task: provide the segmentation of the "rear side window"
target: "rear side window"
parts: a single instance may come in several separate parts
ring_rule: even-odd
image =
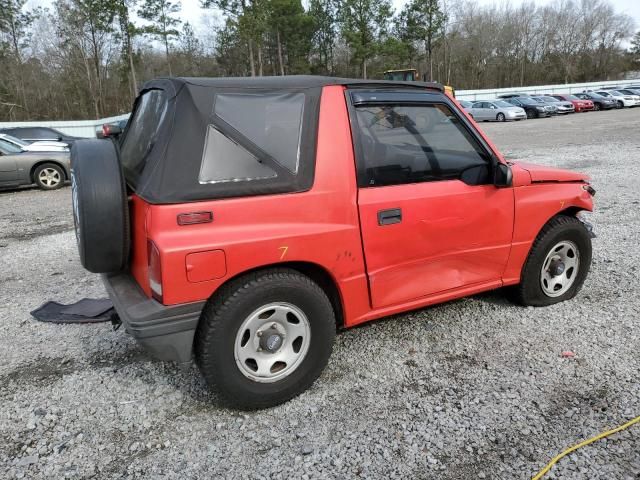
[[[214,114],[239,133],[289,173],[294,175],[298,174],[300,159],[300,146],[305,95],[301,93],[262,93],[217,94],[215,102]],[[235,155],[225,156],[217,149],[233,141],[227,138],[219,138],[222,134],[211,125],[207,134],[199,182],[224,181],[235,181],[276,176],[276,172],[262,163],[262,159],[252,154],[253,161],[249,162],[245,153],[239,153],[244,149],[239,144],[234,148],[225,148],[226,153],[234,151]]]
[[[124,172],[128,182],[135,185],[143,170],[148,156],[157,138],[158,131],[165,117],[167,109],[167,94],[162,90],[155,89],[145,93],[139,98],[137,106],[132,117],[121,147],[121,159]]]
[[[488,183],[489,173],[488,154],[448,107],[442,104],[425,104],[421,105],[372,105],[358,106],[355,110],[360,135],[364,172],[359,178],[366,178],[367,186],[380,186],[455,179],[465,179],[474,184]]]
[[[199,183],[215,183],[235,181],[245,181],[272,178],[277,176],[275,171],[263,163],[255,156],[240,145],[227,137],[211,124],[207,131],[203,156],[199,177]]]

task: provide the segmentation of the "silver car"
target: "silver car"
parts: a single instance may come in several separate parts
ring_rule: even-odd
[[[0,144],[11,144],[26,151],[37,151],[41,152],[58,151],[70,151],[68,144],[56,141],[37,141],[30,143],[13,136],[2,133],[0,133]]]
[[[575,112],[575,106],[570,102],[562,100],[549,96],[544,95],[542,96],[538,96],[532,97],[537,100],[541,100],[548,104],[555,106],[558,114],[566,114]]]
[[[490,100],[492,101],[481,100],[473,103],[472,107],[468,110],[471,116],[477,121],[499,121],[520,120],[528,118],[525,111],[522,107],[515,106],[503,100]]]
[[[48,152],[27,151],[9,142],[0,142],[0,188],[35,184],[42,189],[53,190],[62,187],[70,177],[70,155],[68,151]]]

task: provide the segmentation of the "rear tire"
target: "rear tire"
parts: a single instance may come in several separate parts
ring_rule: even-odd
[[[334,310],[325,292],[308,277],[294,270],[281,268],[249,274],[232,281],[210,299],[203,311],[196,334],[195,345],[196,361],[211,390],[216,393],[222,403],[231,407],[249,410],[272,407],[293,398],[309,388],[325,368],[332,351],[336,327]],[[275,341],[274,351],[269,351],[270,340],[280,335],[280,339]]]
[[[65,174],[63,169],[59,165],[52,163],[46,163],[37,167],[34,172],[34,181],[38,188],[45,190],[53,190],[61,188],[64,184],[65,180]]]
[[[576,217],[559,215],[550,220],[543,228],[534,242],[522,272],[520,284],[515,287],[514,291],[516,301],[526,306],[545,306],[550,305],[573,298],[581,288],[586,278],[591,263],[592,253],[591,238],[585,226]]]

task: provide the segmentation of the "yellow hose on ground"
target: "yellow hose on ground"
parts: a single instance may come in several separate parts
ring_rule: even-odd
[[[618,427],[601,433],[594,437],[579,443],[567,449],[552,459],[538,474],[534,476],[532,480],[540,480],[545,474],[549,472],[554,465],[561,459],[578,449],[582,447],[619,432],[639,422],[640,422],[640,416],[637,417]]]

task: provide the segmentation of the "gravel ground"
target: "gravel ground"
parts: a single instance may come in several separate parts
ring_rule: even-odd
[[[59,326],[37,323],[28,312],[50,298],[69,303],[79,298],[105,296],[98,277],[81,269],[75,248],[70,209],[70,188],[48,193],[30,189],[0,193],[0,478],[366,478],[529,479],[553,456],[570,445],[640,415],[640,297],[639,140],[640,108],[508,124],[483,124],[483,128],[509,157],[586,171],[593,176],[598,208],[592,217],[597,233],[592,270],[580,295],[572,301],[546,308],[524,308],[511,304],[500,290],[374,323],[339,334],[331,362],[319,381],[305,394],[275,409],[246,414],[217,407],[195,368],[183,373],[176,365],[153,361],[121,330],[114,333],[109,325]],[[585,479],[640,479],[639,425],[572,454],[553,469],[548,478]],[[575,351],[575,358],[561,358],[564,350]]]

